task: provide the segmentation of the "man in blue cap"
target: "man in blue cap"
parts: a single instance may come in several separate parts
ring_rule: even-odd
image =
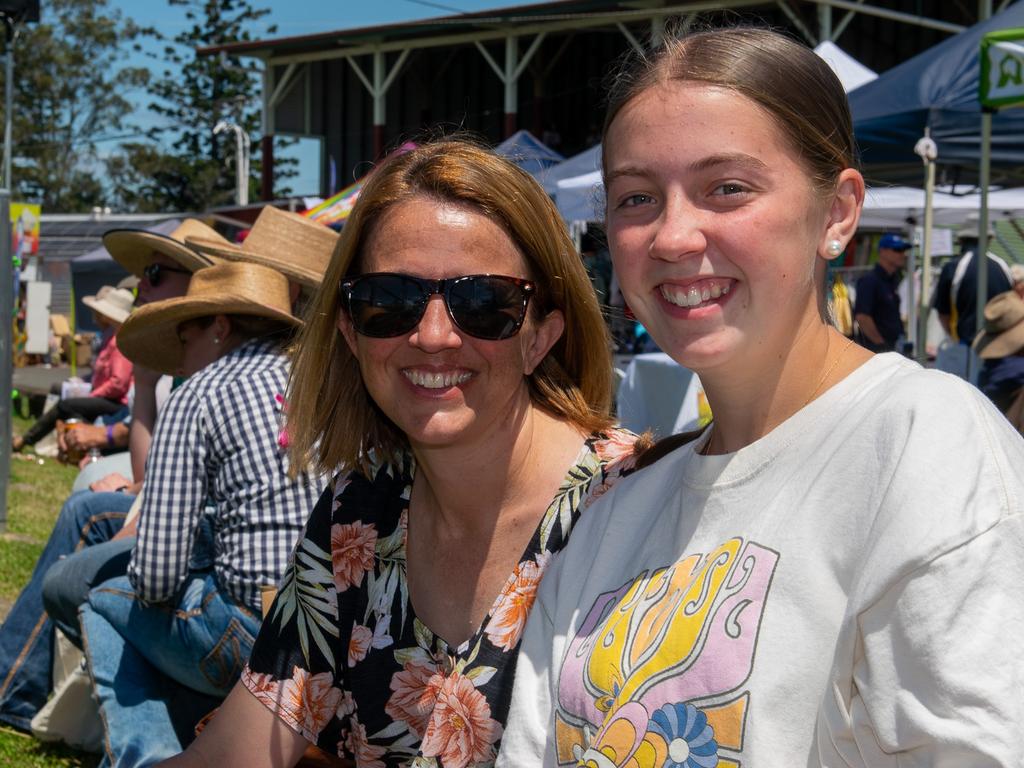
[[[886,233],[879,242],[878,261],[873,269],[857,281],[854,313],[859,329],[857,340],[861,345],[874,352],[895,351],[898,339],[903,335],[904,329],[900,311],[900,300],[897,290],[901,271],[906,265],[906,252],[912,245],[898,234]]]

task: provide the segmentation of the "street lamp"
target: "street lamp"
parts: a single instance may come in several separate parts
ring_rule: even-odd
[[[249,172],[250,140],[248,135],[238,124],[221,119],[214,128],[215,135],[227,130],[234,131],[236,142],[236,201],[238,206],[248,206]]]
[[[933,206],[935,183],[937,152],[937,144],[930,136],[930,129],[926,125],[924,136],[915,144],[914,151],[922,160],[925,170],[925,192],[923,228],[920,249],[922,265],[921,288],[915,334],[915,352],[918,362],[924,365],[927,358],[927,334],[931,308],[931,286]]]

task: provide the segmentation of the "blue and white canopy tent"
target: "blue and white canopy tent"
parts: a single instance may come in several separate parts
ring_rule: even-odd
[[[520,130],[495,147],[495,152],[511,161],[535,177],[545,169],[563,162],[564,156],[547,146],[527,130]]]
[[[987,32],[1024,26],[1024,2],[1017,1],[1002,12],[956,35],[887,71],[873,81],[851,92],[849,98],[861,159],[870,180],[919,184],[921,177],[921,159],[913,152],[926,127],[937,146],[937,163],[943,171],[940,180],[949,183],[973,183],[977,180],[981,151],[981,107],[978,96],[981,73],[979,54],[981,40]],[[1006,110],[995,115],[992,122],[992,164],[996,174],[994,181],[1009,186],[1024,183],[1024,110]]]
[[[535,175],[546,191],[550,196],[554,197],[557,191],[557,185],[559,181],[601,170],[601,145],[598,144],[558,164],[548,168]]]
[[[943,182],[982,185],[980,250],[985,251],[988,212],[987,197],[993,169],[995,182],[1005,186],[1021,184],[1024,178],[1024,110],[1011,109],[985,115],[979,97],[982,74],[980,53],[983,39],[991,33],[1024,27],[1024,2],[1017,2],[994,16],[950,38],[890,70],[849,95],[855,133],[868,179],[900,183],[921,178],[923,159],[925,172],[924,238],[922,250],[923,279],[920,300],[920,317],[927,315],[931,255],[932,193],[938,168]],[[978,282],[979,324],[986,294],[984,269]]]

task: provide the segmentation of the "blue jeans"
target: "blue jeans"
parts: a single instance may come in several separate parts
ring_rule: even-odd
[[[249,656],[260,622],[256,614],[222,594],[211,572],[192,572],[171,603],[144,605],[136,596],[126,576],[115,578],[93,589],[79,612],[85,648],[104,727],[106,763],[126,768],[150,765],[179,753],[190,742],[196,722],[219,704],[238,678]]]
[[[99,543],[76,552],[59,560],[51,566],[43,579],[42,588],[43,605],[53,624],[78,648],[82,648],[81,632],[78,619],[79,608],[85,602],[92,588],[118,576],[124,576],[136,541],[135,537],[124,537],[116,540]]]
[[[37,562],[29,582],[22,591],[0,629],[0,720],[22,730],[29,730],[31,719],[45,703],[52,687],[53,625],[45,613],[42,601],[42,584],[48,569],[62,557],[82,548],[110,539],[120,528],[133,500],[132,496],[122,493],[98,493],[83,491],[69,497],[63,507],[45,548]]]
[[[106,581],[126,574],[129,560],[136,541],[135,537],[124,537],[119,539],[95,544],[60,559],[49,568],[42,581],[42,599],[44,608],[55,626],[63,632],[72,643],[81,649],[82,643],[78,614],[80,606],[85,603],[92,588]],[[201,520],[190,560],[190,569],[202,570],[211,566],[214,546],[212,529],[209,514]]]

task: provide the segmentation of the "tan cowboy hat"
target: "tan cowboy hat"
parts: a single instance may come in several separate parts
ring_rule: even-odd
[[[984,329],[975,339],[972,346],[981,359],[988,359],[1005,357],[1018,353],[1024,346],[1024,300],[1013,290],[995,296],[984,307]]]
[[[102,286],[96,294],[82,297],[82,302],[91,309],[119,324],[124,323],[132,312],[135,298],[131,291],[123,288],[115,288],[111,286]]]
[[[296,326],[302,323],[290,313],[288,281],[283,275],[269,268],[247,263],[223,263],[196,272],[192,278],[186,295],[151,303],[137,309],[117,333],[118,346],[122,353],[135,363],[165,374],[176,375],[181,369],[183,350],[177,331],[180,324],[189,320],[221,314],[247,315],[275,319],[285,324]]]
[[[244,242],[239,245],[215,241],[202,237],[188,237],[186,243],[206,255],[236,261],[249,261],[271,267],[282,272],[290,279],[310,289],[316,289],[322,281],[338,238],[338,233],[323,225],[312,221],[300,215],[265,205]]]
[[[169,257],[186,269],[193,272],[212,265],[215,261],[187,246],[185,242],[188,237],[202,237],[214,242],[231,244],[215,230],[198,219],[185,218],[177,228],[168,235],[137,229],[116,229],[106,232],[103,237],[104,246],[115,260],[135,276],[141,278],[145,267],[152,263],[154,252]]]

